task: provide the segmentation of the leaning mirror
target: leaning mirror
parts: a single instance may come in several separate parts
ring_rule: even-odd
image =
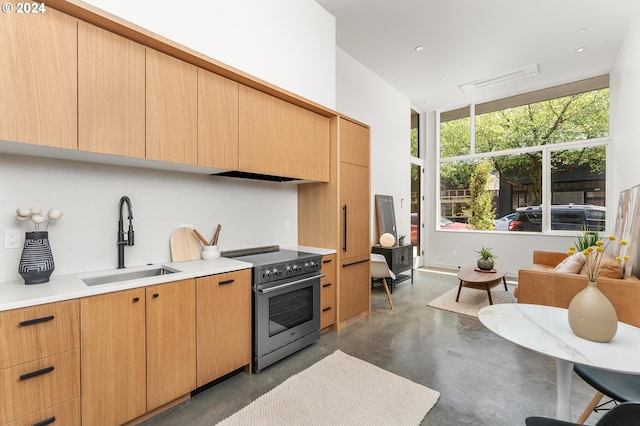
[[[388,195],[381,195],[377,194],[375,196],[378,233],[378,237],[385,233],[389,233],[394,236],[395,242],[397,240],[396,224],[393,201],[393,197]]]

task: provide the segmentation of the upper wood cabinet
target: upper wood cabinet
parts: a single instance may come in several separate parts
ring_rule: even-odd
[[[370,133],[369,129],[358,124],[345,119],[340,119],[340,161],[342,162],[354,164],[362,166],[369,167],[370,157]]]
[[[238,170],[238,83],[203,69],[198,69],[198,165],[202,166]]]
[[[0,14],[0,62],[2,66],[0,74],[0,140],[5,140],[72,149],[77,149],[77,20],[47,7],[46,14]]]
[[[239,170],[248,172],[320,181],[329,181],[329,119],[275,97],[245,86],[239,87]]]
[[[197,165],[197,91],[197,67],[188,63],[149,48],[146,48],[146,158],[151,159],[193,165]]]
[[[78,25],[78,146],[80,150],[142,158],[145,158],[145,48],[141,45],[102,29],[80,21]]]

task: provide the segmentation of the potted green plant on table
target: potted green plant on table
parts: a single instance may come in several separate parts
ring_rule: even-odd
[[[483,246],[480,250],[476,251],[478,254],[478,258],[477,265],[479,269],[488,271],[492,270],[494,266],[494,262],[497,256],[492,253],[490,248],[486,248]]]

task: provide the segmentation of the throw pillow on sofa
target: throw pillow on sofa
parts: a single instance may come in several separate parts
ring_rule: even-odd
[[[607,278],[613,278],[618,279],[622,278],[623,270],[621,266],[611,255],[606,252],[602,252],[601,255],[600,261],[596,269],[596,275],[600,277]],[[587,263],[585,263],[580,272],[583,275],[588,275],[587,268]],[[590,258],[599,254],[594,251],[589,256]]]
[[[581,251],[566,258],[554,268],[554,272],[580,273],[585,263],[586,259],[585,255]]]

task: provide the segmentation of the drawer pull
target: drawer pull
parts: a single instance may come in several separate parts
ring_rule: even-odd
[[[54,366],[50,366],[45,368],[28,373],[27,373],[20,375],[19,379],[21,380],[25,380],[45,374],[49,373],[53,371],[54,371]]]
[[[159,294],[157,293],[155,293],[151,296],[154,298],[158,298],[159,296]]]
[[[231,284],[235,282],[235,279],[231,279],[227,280],[219,282],[219,285],[226,285]]]
[[[321,262],[324,263],[324,264],[332,262],[332,259],[326,259]]]
[[[324,288],[328,287],[332,285],[332,283],[326,283],[321,286]]]
[[[45,426],[54,423],[56,420],[55,416],[53,416],[49,418],[33,424],[32,426]]]
[[[332,307],[326,307],[322,309],[322,312],[326,312],[332,309]]]
[[[134,297],[132,301],[135,303],[139,301],[140,300],[139,297]]]
[[[54,319],[54,315],[28,320],[26,320],[19,323],[20,326],[27,326],[36,324],[50,321]]]

